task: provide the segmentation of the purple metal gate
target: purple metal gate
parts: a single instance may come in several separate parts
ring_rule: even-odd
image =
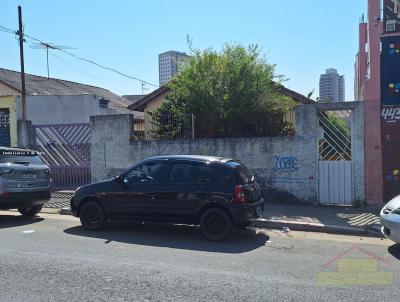
[[[73,190],[82,185],[90,183],[91,179],[90,170],[90,150],[91,128],[90,124],[70,124],[36,125],[32,126],[33,134],[33,149],[39,151],[43,160],[52,170],[53,186],[53,190]]]

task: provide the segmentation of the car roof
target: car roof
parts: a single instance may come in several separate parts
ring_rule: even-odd
[[[225,157],[210,156],[200,155],[165,155],[161,156],[154,156],[146,159],[146,160],[163,159],[185,160],[203,161],[210,162],[218,162],[225,163],[229,161],[232,161],[233,159]]]
[[[32,152],[36,152],[37,154],[37,151],[26,148],[18,147],[8,147],[0,146],[0,150],[5,151],[19,151]]]

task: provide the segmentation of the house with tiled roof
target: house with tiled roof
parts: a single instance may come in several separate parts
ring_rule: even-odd
[[[170,90],[170,89],[167,85],[163,85],[158,88],[150,93],[140,98],[134,100],[128,107],[131,110],[135,112],[144,112],[144,122],[140,121],[135,123],[135,130],[141,129],[141,132],[153,131],[154,124],[151,120],[151,113],[158,109],[166,101],[166,97]],[[310,104],[315,103],[315,101],[305,96],[282,85],[277,85],[277,89],[281,94],[290,98],[294,103],[294,105],[306,104]],[[285,120],[294,124],[295,122],[295,117],[294,110],[289,110],[286,114],[284,118]]]
[[[164,85],[150,93],[136,100],[129,105],[128,108],[133,111],[139,111],[150,112],[155,110],[160,107],[165,100],[165,98],[169,91],[169,88]],[[289,89],[282,85],[278,85],[278,90],[281,94],[291,98],[296,104],[310,104],[315,103],[315,101],[299,93]]]
[[[27,102],[27,119],[32,121],[33,124],[47,124],[56,123],[61,124],[70,123],[89,122],[90,116],[95,115],[132,113],[127,107],[131,104],[128,100],[106,89],[98,87],[60,79],[50,78],[29,74],[25,74]],[[0,68],[0,96],[16,96],[17,106],[17,118],[22,119],[21,100],[20,96],[22,89],[20,72]],[[135,118],[140,119],[143,114],[136,113]]]
[[[103,115],[122,114],[133,113],[127,107],[133,103],[109,90],[103,88],[65,80],[50,78],[29,74],[25,74],[26,100],[26,119],[35,125],[73,124],[86,123],[90,123],[90,116]],[[17,139],[18,132],[17,125],[17,121],[23,118],[21,93],[22,95],[21,72],[0,68],[0,145],[5,146],[14,146],[18,144]],[[139,123],[143,118],[144,114],[141,112],[133,112],[135,120]]]

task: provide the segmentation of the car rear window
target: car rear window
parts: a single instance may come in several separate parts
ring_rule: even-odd
[[[249,183],[253,182],[254,178],[254,174],[242,163],[238,161],[230,161],[226,163],[226,165],[234,169],[241,182],[245,183]]]
[[[184,184],[195,183],[196,179],[196,169],[197,165],[196,164],[188,163],[175,163],[172,168],[170,174],[169,181],[170,183],[179,184]]]
[[[212,182],[213,174],[213,168],[211,167],[213,166],[200,164],[199,166],[198,164],[197,181],[198,183],[203,184],[208,184]]]
[[[230,167],[223,165],[217,165],[216,168],[216,181],[221,184],[227,184],[232,185],[236,184],[236,179],[235,174],[231,167]]]

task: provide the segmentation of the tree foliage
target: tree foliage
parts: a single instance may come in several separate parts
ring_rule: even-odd
[[[220,52],[210,49],[203,51],[195,50],[181,67],[181,72],[168,83],[170,90],[163,105],[154,114],[155,118],[169,114],[176,116],[184,116],[190,114],[195,114],[195,127],[197,137],[252,136],[257,136],[280,133],[291,126],[283,120],[284,114],[293,107],[293,101],[279,92],[279,86],[284,77],[275,75],[275,65],[269,64],[261,54],[258,45],[244,47],[240,44],[224,45]]]

